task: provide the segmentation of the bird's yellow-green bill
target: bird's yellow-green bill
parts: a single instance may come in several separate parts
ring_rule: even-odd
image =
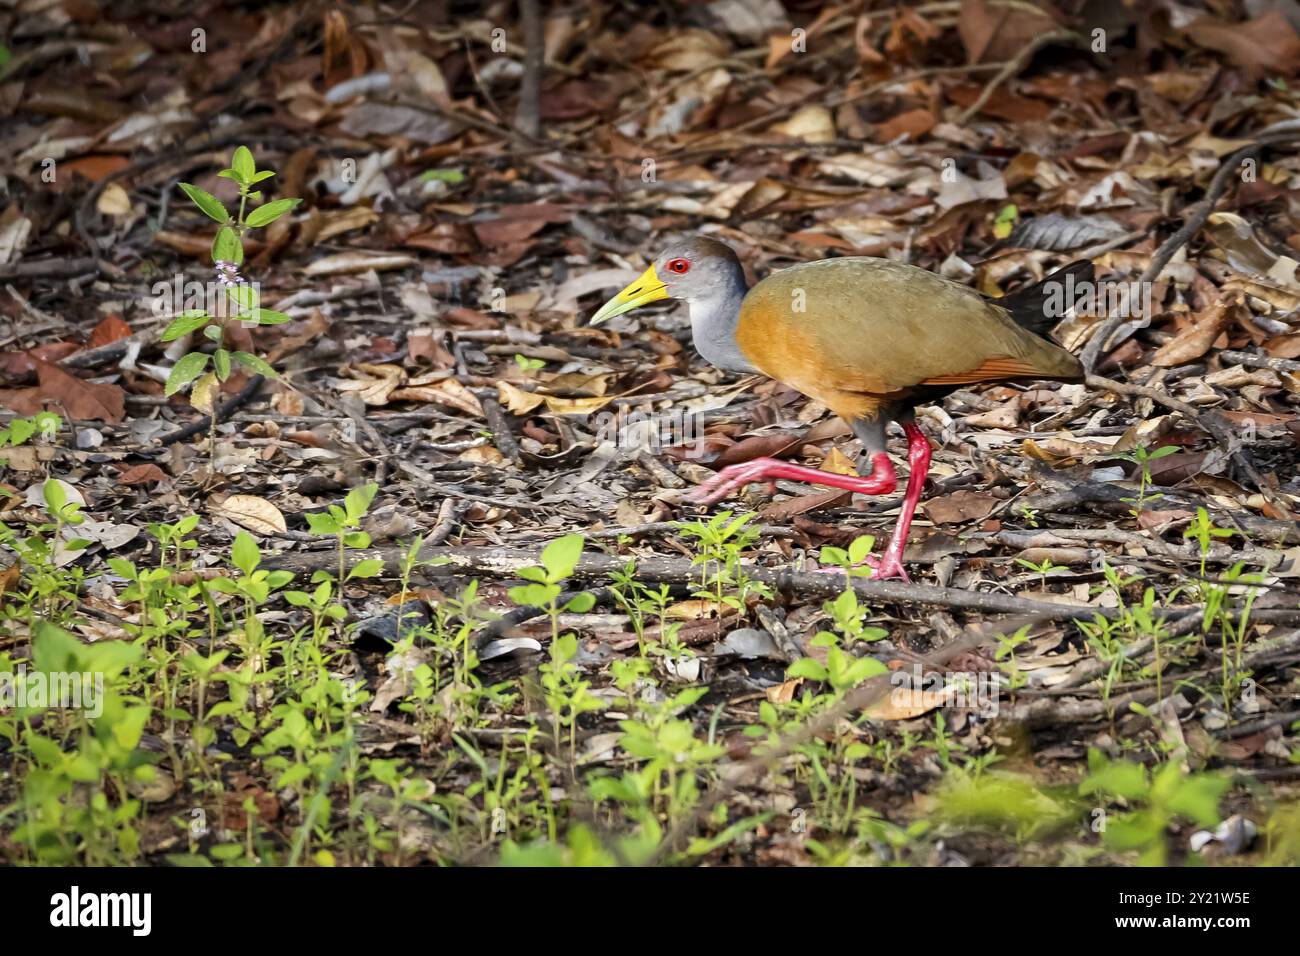
[[[665,285],[659,278],[652,264],[640,277],[604,304],[591,318],[589,324],[595,325],[608,319],[625,313],[650,302],[668,298]]]

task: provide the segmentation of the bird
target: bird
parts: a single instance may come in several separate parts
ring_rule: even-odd
[[[846,422],[865,450],[857,475],[841,475],[767,457],[729,466],[691,492],[690,500],[711,504],[747,483],[780,479],[824,485],[872,496],[894,493],[898,479],[886,447],[888,423],[898,422],[907,437],[909,473],[902,507],[888,546],[881,558],[868,558],[872,578],[909,580],[902,559],[913,515],[921,496],[932,453],[930,442],[916,423],[915,406],[940,399],[962,385],[1019,380],[1083,381],[1085,369],[1075,355],[1045,337],[1045,331],[1064,315],[1065,296],[1092,278],[1092,263],[1082,259],[1055,272],[1036,285],[994,300],[970,288],[911,264],[875,257],[834,257],[798,264],[775,272],[750,287],[740,260],[731,246],[710,237],[698,236],[670,244],[636,280],[606,302],[588,321],[592,326],[654,301],[671,298],[688,303],[693,344],[703,359],[721,370],[767,375],[826,406]]]

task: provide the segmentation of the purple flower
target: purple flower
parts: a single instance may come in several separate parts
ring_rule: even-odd
[[[239,274],[237,265],[231,261],[215,261],[216,274],[219,281],[226,286],[234,286],[240,284],[242,280]]]

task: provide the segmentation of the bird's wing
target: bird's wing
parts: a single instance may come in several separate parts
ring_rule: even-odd
[[[805,264],[771,275],[751,289],[742,306],[736,337],[742,350],[758,369],[813,396],[828,391],[886,396],[927,385],[955,384],[1023,377],[1077,378],[1082,370],[1072,354],[1018,326],[1005,312],[969,289],[921,269],[883,259],[841,258]]]

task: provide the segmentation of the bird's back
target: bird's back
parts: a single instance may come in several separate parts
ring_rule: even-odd
[[[742,351],[759,370],[817,399],[848,418],[862,399],[906,399],[940,386],[1018,378],[1079,379],[1083,371],[1074,355],[1017,325],[1007,312],[971,289],[914,266],[879,258],[845,257],[800,264],[770,275],[752,288],[742,304],[736,337]]]

